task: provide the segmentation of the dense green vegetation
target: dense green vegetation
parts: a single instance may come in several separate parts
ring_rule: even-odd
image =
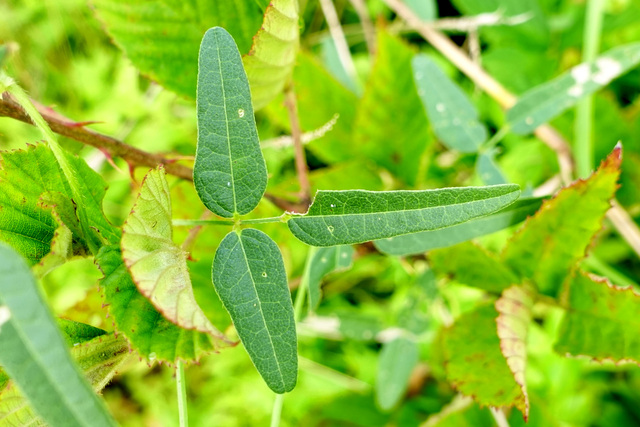
[[[185,3],[173,0],[10,0],[0,5],[0,338],[0,425],[104,426],[277,426],[632,426],[640,424],[639,256],[640,252],[640,3],[634,0],[507,0],[244,0]]]

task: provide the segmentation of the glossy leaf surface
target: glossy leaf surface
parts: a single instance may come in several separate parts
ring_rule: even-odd
[[[139,290],[168,320],[185,329],[191,329],[210,334],[214,337],[222,339],[222,334],[211,323],[196,302],[187,265],[187,254],[173,242],[172,211],[169,187],[162,169],[149,171],[143,182],[135,204],[123,227],[123,234],[121,245],[123,258],[131,275]]]
[[[330,246],[359,243],[422,231],[438,229],[457,224],[495,212],[512,203],[518,198],[519,188],[516,184],[488,187],[448,188],[435,190],[374,192],[359,190],[337,191],[319,191],[309,210],[305,215],[295,216],[288,222],[290,230],[299,239],[305,243],[315,246]]]
[[[220,244],[216,252],[213,264],[213,282],[220,299],[231,317],[238,333],[252,361],[268,386],[276,393],[284,393],[292,390],[296,385],[298,363],[296,329],[292,303],[282,256],[278,247],[266,234],[254,229],[247,229],[237,232],[232,230]]]
[[[554,296],[577,262],[584,257],[585,253],[595,234],[601,229],[604,216],[610,207],[610,200],[615,194],[621,159],[621,148],[616,148],[588,180],[579,180],[559,192],[554,198],[544,202],[542,207],[534,217],[530,218],[508,243],[503,253],[503,261],[524,279],[531,279],[541,292]]]
[[[251,45],[251,39],[260,27],[262,16],[261,11],[255,0],[244,0],[205,2],[185,2],[178,0],[147,0],[131,2],[124,0],[91,0],[96,9],[98,18],[105,24],[106,29],[115,42],[142,73],[167,88],[181,95],[194,99],[196,91],[198,47],[202,36],[209,27],[216,25],[224,27],[235,37],[242,52],[248,52]]]
[[[108,412],[104,404],[91,389],[71,358],[66,345],[29,269],[22,257],[5,245],[0,245],[0,304],[3,314],[0,320],[0,347],[12,350],[0,352],[0,363],[29,399],[37,413],[52,426],[114,426],[115,422]]]
[[[415,57],[412,62],[413,74],[418,93],[427,113],[434,132],[443,144],[449,148],[466,153],[477,152],[480,146],[487,138],[487,131],[483,124],[479,122],[477,111],[464,92],[439,68],[437,64],[426,55],[422,54]]]
[[[503,209],[490,215],[440,229],[399,236],[375,241],[376,248],[387,254],[400,256],[417,254],[432,250],[451,246],[474,238],[493,233],[524,221],[527,217],[534,214],[542,204],[542,198],[532,198],[528,199],[520,199]]]
[[[259,144],[249,86],[237,46],[229,33],[221,27],[209,29],[202,40],[199,59],[197,106],[198,122],[198,140],[194,172],[194,183],[199,196],[206,207],[219,216],[230,218],[237,214],[245,214],[250,212],[257,206],[267,186],[267,174],[265,162]]]

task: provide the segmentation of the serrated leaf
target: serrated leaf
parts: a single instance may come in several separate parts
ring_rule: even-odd
[[[216,25],[224,27],[232,34],[243,52],[248,52],[251,44],[252,37],[261,26],[262,12],[255,0],[244,0],[205,2],[185,2],[178,0],[145,0],[132,2],[125,0],[90,0],[95,6],[98,16],[115,42],[140,71],[165,87],[189,98],[194,98],[196,94],[197,67],[198,49],[202,36],[209,27]]]
[[[498,336],[500,340],[500,347],[510,369],[524,396],[524,407],[518,406],[527,421],[529,414],[529,400],[526,383],[525,372],[527,361],[527,355],[526,346],[529,327],[532,319],[532,308],[535,301],[535,290],[525,283],[524,285],[515,285],[505,290],[496,302],[495,307],[499,314],[496,320]]]
[[[197,107],[198,113],[198,140],[194,171],[194,182],[197,193],[206,207],[219,216],[230,218],[237,214],[245,214],[250,212],[256,207],[265,191],[267,183],[266,165],[260,148],[251,99],[250,89],[238,50],[231,35],[223,28],[217,27],[208,30],[202,40],[199,62]]]
[[[447,377],[451,384],[462,393],[473,398],[482,405],[498,407],[516,406],[524,413],[524,397],[509,368],[500,348],[500,341],[497,334],[495,320],[499,314],[492,305],[486,305],[464,315],[457,319],[453,326],[444,331],[443,340]]]
[[[38,263],[51,249],[52,240],[55,233],[65,233],[64,228],[59,229],[61,223],[72,232],[72,242],[68,241],[68,236],[59,236],[57,250],[68,252],[62,256],[85,255],[88,251],[88,239],[119,241],[120,231],[108,222],[104,216],[101,206],[106,186],[102,178],[81,159],[67,153],[67,158],[78,177],[85,197],[84,208],[88,215],[88,224],[84,227],[91,230],[91,236],[86,236],[79,222],[71,190],[52,152],[46,145],[39,144],[23,150],[2,153],[2,169],[0,173],[0,239],[14,248],[27,259],[30,265]],[[55,266],[56,260],[49,260],[48,267]]]
[[[448,248],[436,250],[429,254],[433,269],[438,272],[450,275],[463,284],[492,292],[500,293],[511,286],[520,282],[519,277],[501,262],[497,257],[480,246],[467,242]]]
[[[415,87],[410,69],[414,51],[401,40],[384,31],[378,31],[377,50],[375,61],[365,88],[364,94],[358,106],[355,121],[353,125],[353,136],[348,140],[354,140],[351,144],[358,153],[371,159],[410,185],[415,185],[424,151],[430,141],[427,120]]]
[[[416,233],[380,240],[374,241],[376,248],[382,252],[392,255],[403,256],[417,254],[432,250],[451,246],[474,238],[493,233],[524,221],[529,215],[533,215],[542,204],[543,198],[520,199],[503,209],[493,214],[441,229]]]
[[[383,410],[388,411],[397,405],[406,392],[408,387],[411,374],[419,359],[419,350],[415,341],[406,337],[399,337],[384,344],[380,353],[378,363],[378,369],[376,379],[376,400],[378,404]]]
[[[352,246],[336,246],[318,249],[315,253],[311,262],[308,279],[309,299],[309,310],[313,312],[318,308],[322,295],[321,286],[321,281],[324,276],[332,272],[347,269],[351,266],[355,251]]]
[[[578,65],[554,79],[530,90],[521,96],[516,104],[507,112],[506,117],[512,132],[520,134],[527,134],[532,132],[539,126],[547,122],[574,105],[582,98],[593,93],[608,84],[614,79],[640,63],[640,43],[633,43],[614,48],[601,55],[594,61]]]
[[[478,119],[478,112],[466,95],[450,78],[446,76],[433,60],[426,55],[422,54],[416,56],[412,61],[413,75],[419,96],[426,111],[434,132],[443,144],[449,148],[465,153],[477,152],[480,146],[487,138],[487,132],[485,127]]]
[[[123,337],[110,334],[98,336],[87,342],[72,347],[70,351],[72,356],[86,377],[95,392],[100,392],[113,377],[130,356],[127,342]],[[0,425],[19,426],[43,426],[47,425],[34,412],[28,402],[17,387],[11,386],[0,394]]]
[[[29,399],[38,414],[52,426],[115,426],[115,422],[109,414],[104,404],[91,389],[73,362],[65,343],[27,265],[20,255],[5,245],[0,245],[0,310],[4,313],[0,317],[0,363]]]
[[[96,258],[96,263],[105,276],[99,283],[104,290],[104,299],[117,330],[128,339],[133,349],[137,351],[140,355],[152,361],[157,360],[173,363],[178,360],[197,360],[203,355],[215,350],[215,344],[210,335],[193,330],[182,329],[169,321],[140,293],[132,279],[125,265],[118,245],[102,247]]]
[[[640,296],[631,288],[623,288],[612,285],[607,279],[599,278],[579,271],[568,285],[566,294],[561,297],[562,304],[567,310],[561,326],[558,341],[555,345],[555,349],[558,353],[576,356],[586,356],[599,360],[609,359],[616,362],[629,361],[640,363],[640,337],[638,333],[638,314],[640,310]]]
[[[262,26],[253,39],[253,44],[248,54],[243,57],[244,66],[250,83],[253,102],[253,107],[257,110],[264,107],[283,91],[285,84],[290,80],[299,46],[299,31],[298,0],[272,0],[266,8]]]
[[[121,243],[122,256],[134,282],[140,291],[166,319],[182,328],[196,330],[208,334],[217,339],[223,340],[224,336],[208,319],[196,302],[187,265],[187,253],[173,242],[172,213],[170,190],[162,168],[147,172],[136,201],[123,227],[123,235]]]
[[[525,222],[524,226],[518,231],[508,243],[502,255],[503,261],[524,279],[531,279],[541,292],[553,297],[578,261],[584,257],[586,251],[594,236],[602,228],[602,221],[610,206],[609,200],[615,195],[621,160],[621,148],[617,147],[601,165],[599,169],[587,180],[579,180],[561,191],[552,199],[545,201],[536,215]]]
[[[429,230],[434,230],[457,224],[495,212],[512,203],[519,197],[519,186],[510,184],[501,186],[483,187],[449,188],[434,190],[412,191],[387,191],[375,192],[360,190],[336,191],[319,191],[307,213],[303,215],[296,215],[288,221],[289,228],[298,239],[312,246],[330,246],[352,244]]]
[[[296,329],[292,303],[282,256],[278,247],[266,234],[254,229],[247,229],[236,232],[232,231],[221,242],[216,252],[213,264],[213,284],[220,298],[231,317],[240,338],[256,368],[268,386],[276,393],[284,393],[292,390],[296,385],[298,363]]]

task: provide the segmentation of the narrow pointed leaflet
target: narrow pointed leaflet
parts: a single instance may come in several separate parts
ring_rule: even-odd
[[[188,270],[185,252],[172,241],[172,213],[169,187],[162,169],[150,171],[146,176],[135,204],[123,227],[122,248],[122,256],[138,289],[168,320],[185,329],[195,329],[223,340],[223,335],[213,326],[196,302]]]
[[[361,190],[333,191],[319,191],[309,211],[303,215],[296,215],[288,221],[289,228],[296,237],[305,243],[315,246],[330,246],[361,243],[368,241],[430,230],[435,230],[464,222],[493,213],[514,202],[520,194],[519,186],[512,184],[485,187],[448,188],[433,190],[409,191],[384,191],[376,192]]]
[[[221,27],[209,29],[204,36],[200,49],[197,96],[198,140],[194,172],[194,182],[197,193],[206,207],[219,216],[230,218],[237,214],[247,214],[256,207],[265,191],[267,183],[266,165],[259,144],[248,81],[237,46],[229,33]]]
[[[0,352],[0,363],[30,401],[37,413],[52,427],[114,426],[115,422],[108,412],[104,404],[95,394],[74,363],[63,338],[52,316],[24,259],[13,250],[0,243],[0,348],[12,350]]]
[[[256,368],[268,386],[276,393],[290,392],[295,386],[297,381],[297,343],[294,313],[282,256],[278,247],[266,234],[254,229],[246,229],[241,231],[232,231],[222,241],[215,254],[212,276],[215,288],[222,302],[232,319],[239,336]]]

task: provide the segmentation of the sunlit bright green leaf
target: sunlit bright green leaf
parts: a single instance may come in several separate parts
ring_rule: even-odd
[[[496,309],[491,305],[487,305],[461,316],[444,334],[443,339],[447,377],[452,385],[463,394],[471,397],[482,405],[501,407],[517,406],[521,411],[524,407],[524,397],[509,368],[500,348],[500,340],[497,334],[495,320],[498,316]]]
[[[115,328],[128,339],[133,349],[137,351],[143,357],[151,361],[155,360],[173,362],[179,359],[186,360],[198,360],[201,356],[214,350],[219,341],[214,342],[210,335],[193,330],[182,329],[169,321],[140,293],[124,263],[119,246],[104,246],[96,258],[96,263],[102,271],[104,276],[100,283],[109,312],[114,321]]]
[[[476,152],[480,146],[487,138],[487,132],[485,127],[478,119],[478,112],[466,95],[450,78],[445,75],[435,62],[426,55],[422,54],[415,57],[412,62],[413,74],[418,93],[426,110],[434,132],[443,144],[449,148],[464,152]]]
[[[513,132],[520,134],[532,133],[537,127],[545,123],[576,104],[578,100],[592,93],[605,86],[614,79],[640,63],[640,42],[617,47],[601,55],[593,62],[580,64],[551,81],[536,87],[527,92],[519,98],[518,102],[507,112],[507,119]]]
[[[499,314],[496,320],[498,337],[500,338],[500,347],[510,369],[524,396],[524,402],[519,404],[518,408],[523,412],[525,420],[529,417],[529,399],[525,376],[525,372],[527,364],[527,351],[526,346],[529,327],[532,317],[532,310],[535,299],[535,290],[527,284],[522,285],[515,285],[505,290],[502,295],[496,302],[495,307]]]
[[[346,269],[350,267],[352,263],[353,255],[355,251],[352,246],[336,246],[318,249],[315,253],[311,262],[308,279],[309,295],[309,307],[310,311],[315,311],[319,304],[322,296],[321,285],[321,281],[324,276],[333,271],[337,271]]]
[[[616,148],[589,179],[577,181],[570,186],[560,191],[554,198],[544,202],[542,207],[534,217],[530,218],[508,243],[503,253],[504,262],[523,278],[531,279],[541,292],[554,296],[578,261],[584,257],[586,251],[594,236],[602,228],[602,219],[610,207],[610,200],[615,193],[621,160],[621,148]]]
[[[377,377],[376,378],[376,401],[383,410],[391,410],[401,399],[405,393],[408,387],[411,374],[418,361],[419,353],[418,345],[414,340],[404,337],[399,337],[384,344],[379,356]]]
[[[186,252],[173,242],[172,215],[171,201],[169,187],[162,169],[149,171],[143,182],[135,204],[123,227],[123,234],[121,245],[123,258],[139,290],[168,320],[185,329],[191,329],[210,334],[215,338],[224,339],[220,331],[209,321],[196,302],[187,266]]]
[[[199,61],[197,108],[198,112],[198,140],[196,158],[194,168],[194,183],[199,196],[207,208],[223,217],[232,217],[236,214],[246,214],[253,210],[261,199],[267,184],[267,174],[265,162],[261,152],[254,117],[249,86],[239,53],[234,41],[230,34],[222,28],[216,27],[207,31],[202,40]]]
[[[68,351],[64,340],[51,314],[40,293],[38,286],[27,265],[21,256],[5,245],[0,245],[0,328],[0,362],[9,375],[29,399],[37,413],[52,426],[111,426],[115,425],[104,404],[94,393],[75,365]]]
[[[607,280],[580,272],[570,281],[566,294],[561,298],[567,311],[560,329],[559,338],[554,349],[561,354],[567,354],[575,356],[587,356],[598,360],[609,359],[617,362],[626,360],[640,363],[640,336],[637,332],[639,327],[640,297],[632,288],[621,288],[614,286]]]
[[[298,363],[296,329],[292,303],[281,253],[277,245],[264,233],[254,229],[247,229],[240,231],[232,231],[222,241],[216,252],[213,264],[213,282],[216,290],[233,321],[236,329],[251,359],[268,386],[276,393],[284,393],[292,390],[296,385]]]
[[[361,155],[371,159],[410,185],[415,185],[425,149],[432,139],[428,131],[428,123],[414,84],[411,69],[411,61],[414,56],[412,48],[396,37],[384,31],[379,31],[377,41],[377,54],[362,99],[358,105],[356,118],[353,127],[353,141],[349,143]]]
[[[451,246],[474,238],[493,233],[521,222],[529,216],[534,214],[542,204],[542,198],[532,198],[528,199],[521,199],[496,213],[460,224],[447,227],[440,229],[404,235],[375,241],[375,247],[386,254],[403,256],[422,253],[431,250]]]
[[[252,47],[248,54],[243,57],[244,66],[250,83],[253,102],[253,107],[257,110],[265,106],[279,94],[283,91],[285,84],[290,80],[299,45],[299,33],[298,0],[272,0],[266,10],[262,27],[254,37]]]
[[[451,188],[434,190],[374,192],[359,190],[337,191],[319,191],[311,207],[305,215],[295,216],[288,222],[290,230],[301,241],[314,246],[331,246],[358,243],[428,230],[433,230],[457,224],[492,213],[514,202],[519,194],[519,186],[510,184],[501,186],[483,187]]]
[[[453,277],[460,283],[492,292],[500,293],[509,287],[520,282],[519,278],[495,256],[483,248],[472,243],[466,242],[452,247],[436,250],[429,254],[433,269],[441,273],[447,274]]]
[[[90,0],[96,7],[97,15],[115,42],[140,71],[167,88],[187,97],[194,98],[196,93],[198,47],[203,35],[208,28],[217,25],[226,28],[236,40],[242,52],[248,52],[254,35],[261,26],[262,13],[255,0],[245,0],[202,2],[185,2],[178,0],[144,0],[140,1],[114,0]]]

